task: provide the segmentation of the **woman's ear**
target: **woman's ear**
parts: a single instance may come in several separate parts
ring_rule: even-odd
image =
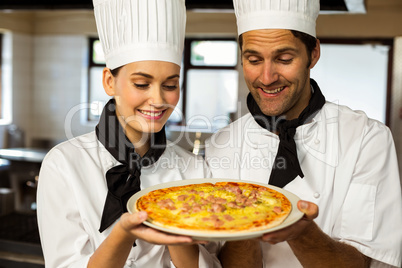
[[[320,42],[318,38],[316,40],[316,45],[311,54],[311,63],[309,67],[311,69],[315,66],[318,61],[320,57]]]
[[[103,70],[102,77],[102,81],[104,89],[107,95],[112,96],[116,95],[115,94],[115,78],[112,74],[109,68],[104,68]]]

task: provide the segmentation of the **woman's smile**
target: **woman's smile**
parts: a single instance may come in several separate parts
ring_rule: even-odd
[[[162,118],[165,113],[166,113],[167,109],[159,111],[145,110],[138,109],[137,111],[146,118],[148,119],[157,120]]]

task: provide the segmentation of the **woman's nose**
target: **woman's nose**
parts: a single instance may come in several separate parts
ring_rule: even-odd
[[[153,88],[150,92],[150,95],[148,101],[149,105],[150,105],[157,108],[164,105],[164,101],[163,94],[162,90],[158,87],[157,88]]]

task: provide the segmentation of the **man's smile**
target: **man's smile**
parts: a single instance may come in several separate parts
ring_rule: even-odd
[[[285,87],[283,87],[285,86],[274,89],[270,89],[272,90],[261,88],[262,91],[268,94],[273,94],[281,92]]]

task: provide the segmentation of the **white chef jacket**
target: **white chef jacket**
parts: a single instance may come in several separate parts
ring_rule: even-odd
[[[93,253],[110,233],[114,225],[110,226],[102,234],[98,231],[108,189],[105,177],[106,172],[111,168],[120,164],[105,148],[97,139],[95,131],[63,143],[52,149],[46,156],[41,167],[37,192],[37,212],[39,229],[46,267],[86,267],[89,259]],[[166,150],[157,162],[150,166],[143,167],[141,171],[141,189],[158,184],[171,181],[196,178],[204,178],[210,175],[208,169],[203,160],[175,145],[168,143]],[[138,239],[128,257],[125,267],[155,268],[160,267],[175,267],[171,261],[167,246],[154,245]],[[200,246],[199,267],[221,267],[215,253],[216,246],[212,243],[205,246]],[[208,253],[207,247],[212,253]]]
[[[402,206],[401,189],[396,154],[392,137],[388,128],[380,122],[370,119],[362,112],[353,111],[346,107],[327,102],[310,123],[297,127],[295,138],[298,157],[305,178],[298,177],[283,188],[304,199],[319,205],[319,216],[314,220],[325,233],[334,239],[352,245],[365,255],[373,258],[372,267],[378,267],[380,263],[397,266],[401,266],[402,236]],[[212,136],[206,143],[206,159],[215,178],[225,178],[247,180],[268,183],[273,163],[278,150],[279,140],[278,136],[262,128],[256,123],[250,113],[241,118]],[[262,243],[265,267],[302,267],[286,242],[273,245]]]

